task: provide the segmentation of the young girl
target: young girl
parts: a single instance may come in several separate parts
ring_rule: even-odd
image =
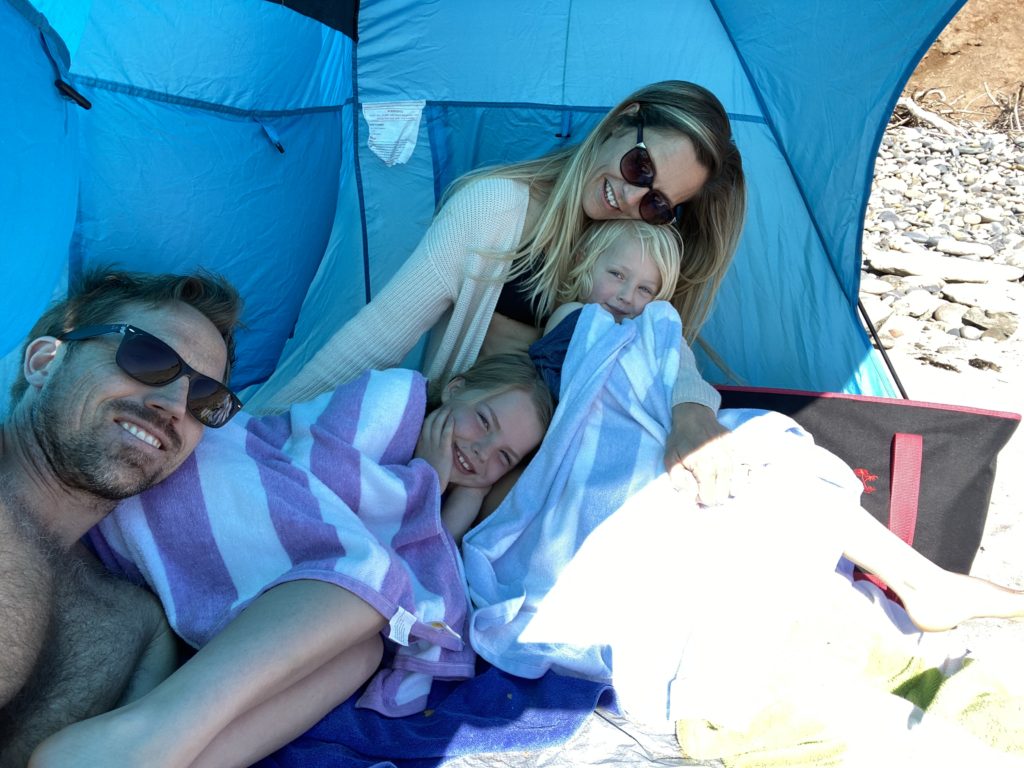
[[[598,303],[618,322],[636,317],[651,301],[672,299],[683,254],[683,243],[675,228],[654,226],[641,221],[619,220],[593,224],[582,239],[572,268],[558,293],[560,304],[550,316],[542,338],[530,346],[529,353],[555,398],[559,396],[562,364],[583,304]]]
[[[306,730],[376,673],[382,657],[382,634],[396,643],[395,660],[372,681],[360,702],[391,715],[422,710],[433,674],[459,678],[474,674],[473,655],[463,640],[468,607],[458,552],[438,513],[445,492],[443,517],[458,538],[476,515],[479,499],[493,483],[538,446],[552,414],[551,398],[530,361],[523,354],[485,358],[435,391],[429,406],[425,379],[411,370],[371,371],[347,385],[280,416],[257,419],[241,415],[229,426],[208,434],[186,467],[133,503],[123,505],[89,535],[92,548],[111,571],[144,582],[159,595],[173,629],[199,651],[161,684],[116,710],[65,729],[38,748],[32,765],[247,766]]]

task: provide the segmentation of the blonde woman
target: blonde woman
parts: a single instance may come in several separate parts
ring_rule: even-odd
[[[329,341],[291,381],[271,378],[246,406],[255,413],[276,412],[346,381],[368,368],[384,369],[398,364],[428,329],[431,333],[423,372],[432,379],[467,369],[480,354],[525,350],[538,336],[559,301],[559,291],[571,270],[580,239],[592,222],[617,219],[642,220],[655,225],[676,227],[686,244],[686,255],[671,295],[689,342],[696,338],[737,246],[745,209],[745,185],[741,162],[725,111],[715,96],[699,85],[668,80],[641,88],[612,109],[580,144],[531,161],[476,171],[459,179],[446,194],[435,219],[414,252],[385,288]],[[727,432],[714,417],[720,397],[697,373],[692,354],[686,348],[674,394],[673,425],[664,460],[678,486],[695,479],[701,500],[713,504],[728,494],[727,442],[718,439]]]

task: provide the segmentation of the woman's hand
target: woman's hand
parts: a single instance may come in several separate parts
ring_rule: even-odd
[[[541,337],[541,331],[536,327],[514,320],[495,312],[492,317],[480,353],[480,357],[496,354],[517,352],[526,353],[529,346]]]
[[[443,406],[426,416],[420,434],[414,454],[414,458],[419,458],[428,462],[435,470],[439,476],[441,493],[445,491],[449,483],[453,459],[453,436],[454,422],[451,416],[451,409],[447,406]]]
[[[729,436],[730,432],[718,422],[713,411],[705,406],[694,403],[682,403],[673,407],[672,429],[666,442],[665,465],[674,486],[677,490],[705,505],[716,505],[725,501],[730,493],[735,458]]]

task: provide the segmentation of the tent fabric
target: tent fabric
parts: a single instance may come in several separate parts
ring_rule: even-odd
[[[44,309],[66,268],[68,248],[75,220],[79,165],[76,140],[80,107],[62,97],[55,85],[55,79],[69,80],[69,55],[64,43],[42,15],[24,1],[0,2],[0,46],[8,63],[0,77],[0,147],[3,151],[2,182],[0,186],[0,286],[5,295],[0,303],[0,356],[19,343]]]
[[[860,235],[878,142],[900,89],[924,51],[962,4],[962,0],[873,0],[868,3],[698,0],[661,6],[654,21],[646,6],[614,0],[555,0],[541,4],[367,0],[335,6],[339,18],[316,21],[328,4],[309,2],[296,11],[275,2],[192,0],[124,4],[103,0],[0,0],[0,40],[12,54],[0,81],[4,114],[0,134],[7,151],[0,244],[5,289],[17,298],[5,306],[0,353],[15,346],[65,273],[108,262],[153,272],[208,267],[237,282],[247,302],[235,386],[258,385],[273,369],[296,370],[387,281],[424,233],[445,184],[471,167],[529,157],[580,140],[608,107],[647,82],[670,78],[696,81],[718,94],[732,120],[750,184],[748,216],[740,248],[704,335],[738,375],[751,385],[892,395],[892,388],[854,314],[860,271]],[[368,109],[389,101],[420,119],[405,126],[416,143],[407,161],[389,164],[369,147]],[[54,65],[94,104],[87,112],[61,97],[52,86]],[[725,375],[702,357],[708,379],[725,383]],[[357,42],[336,28],[357,20]]]

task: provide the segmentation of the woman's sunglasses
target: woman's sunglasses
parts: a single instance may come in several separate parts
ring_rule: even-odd
[[[635,146],[624,154],[620,161],[620,174],[625,181],[634,186],[650,189],[641,199],[639,205],[639,213],[644,222],[655,225],[669,224],[677,218],[678,207],[674,207],[665,195],[653,187],[656,173],[653,162],[643,140],[643,123],[641,119],[637,127],[637,137]]]
[[[224,426],[241,408],[242,404],[233,392],[220,382],[198,372],[187,364],[174,349],[156,337],[129,324],[113,324],[82,327],[63,334],[58,338],[63,341],[85,340],[113,333],[123,334],[116,353],[116,363],[125,374],[147,386],[160,387],[168,384],[183,376],[189,377],[189,384],[186,404],[189,413],[205,426],[216,428]]]

